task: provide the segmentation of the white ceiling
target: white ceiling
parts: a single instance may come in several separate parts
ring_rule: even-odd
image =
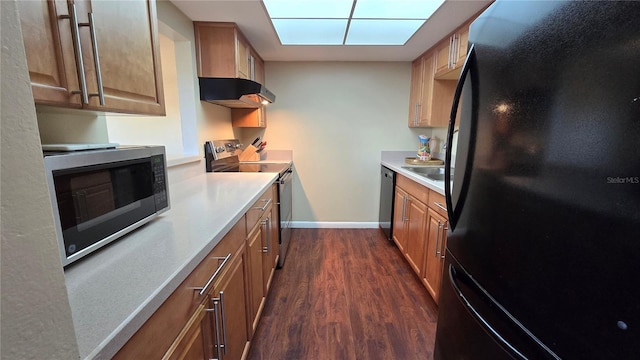
[[[240,29],[255,49],[265,61],[411,61],[435,44],[474,14],[489,4],[493,0],[447,0],[404,46],[285,46],[281,45],[270,21],[264,6],[260,0],[169,0],[193,21],[230,22],[236,22]]]

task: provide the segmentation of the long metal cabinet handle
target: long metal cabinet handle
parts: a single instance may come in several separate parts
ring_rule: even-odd
[[[293,170],[289,169],[288,169],[283,176],[279,181],[280,186],[281,185],[283,185],[288,181],[289,181],[292,176],[292,174]]]
[[[268,254],[270,253],[271,245],[271,233],[270,229],[271,225],[271,219],[272,218],[268,217],[264,220],[263,219],[262,225],[265,225],[266,236],[267,238],[266,245],[263,249],[263,252]]]
[[[263,207],[259,207],[259,206],[254,207],[254,209],[257,209],[263,212],[265,211],[267,207],[271,204],[272,200],[270,197],[267,201],[266,199],[265,205]]]
[[[442,240],[440,246],[440,251],[441,259],[443,259],[445,258],[445,254],[446,244],[445,244],[447,229],[448,231],[447,223],[446,221],[443,225]]]
[[[80,93],[83,104],[89,104],[89,98],[87,88],[83,58],[82,53],[82,48],[79,30],[79,26],[75,3],[69,3],[69,9],[70,15],[66,16],[61,16],[61,18],[69,18],[70,20],[71,30],[73,38],[75,50],[75,56],[77,72],[80,87],[80,91],[72,91],[72,93]]]
[[[459,39],[457,34],[454,34],[453,37],[452,59],[452,67],[455,67],[457,63],[457,57],[459,52],[458,49],[459,43]]]
[[[99,56],[95,26],[93,13],[88,13],[89,21],[89,25],[94,56],[94,61],[96,72],[96,78],[98,90],[98,94],[100,105],[105,106],[105,101],[103,87],[101,69],[99,58]],[[95,96],[97,94],[88,94],[91,96]]]
[[[406,217],[406,210],[407,200],[406,196],[403,196],[403,200],[402,215],[402,221],[404,221],[409,220]]]
[[[434,202],[434,205],[438,207],[444,211],[446,212],[447,210],[447,208],[442,204],[438,202]]]
[[[436,237],[436,241],[435,252],[434,256],[436,256],[440,255],[440,243],[441,231],[440,231],[442,223],[438,220],[437,232]]]
[[[232,254],[230,252],[226,257],[222,258],[223,257],[213,257],[216,259],[220,260],[224,259],[222,263],[220,264],[212,275],[204,286],[200,288],[195,288],[195,290],[200,290],[198,295],[202,296],[206,293],[209,287],[210,287],[214,280],[229,260]]]
[[[225,342],[221,345],[223,349],[224,354],[226,355],[226,350],[228,342],[227,341],[226,321],[225,314],[224,296],[224,292],[220,290],[219,297],[220,302],[221,322],[223,334],[223,342]]]
[[[218,325],[220,321],[219,314],[218,299],[213,299],[213,309],[206,309],[205,311],[214,313],[213,314],[214,319],[211,323],[211,328],[215,336],[211,341],[215,341],[215,345],[217,349],[217,358],[211,359],[209,360],[219,360],[221,357],[220,350],[222,347],[219,331]]]
[[[448,68],[451,68],[452,66],[452,54],[453,48],[454,36],[451,36],[449,40],[449,44],[448,63]]]

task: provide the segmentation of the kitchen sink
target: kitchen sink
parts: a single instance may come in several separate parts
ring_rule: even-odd
[[[444,171],[444,167],[435,167],[431,166],[429,167],[415,167],[403,166],[404,169],[408,170],[424,177],[431,180],[440,181],[444,181],[445,176]],[[453,170],[450,174],[453,175]]]

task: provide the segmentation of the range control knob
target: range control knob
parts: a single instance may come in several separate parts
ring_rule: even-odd
[[[243,144],[236,144],[235,147],[237,149],[241,149],[243,146]]]
[[[219,146],[215,148],[215,152],[218,153],[224,152],[225,151],[225,147],[223,146]]]

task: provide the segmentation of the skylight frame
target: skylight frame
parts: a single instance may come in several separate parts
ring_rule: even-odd
[[[314,45],[327,46],[356,46],[363,45],[386,46],[403,46],[417,32],[444,2],[445,0],[285,0],[262,0],[265,8],[280,42],[284,46]],[[319,25],[324,19],[327,24],[333,23],[335,26],[335,20],[342,20],[346,22],[342,43],[337,42],[334,35],[331,41],[323,42],[318,42],[303,40],[300,28],[286,26],[282,24],[309,21],[315,21]],[[393,39],[390,34],[381,34],[377,29],[378,37],[385,41],[366,39],[362,29],[364,23],[394,24],[398,38]],[[381,8],[384,15],[376,15],[376,9],[362,7],[375,4],[379,5],[384,4]],[[313,28],[311,32],[317,37],[323,30]],[[293,34],[281,33],[284,27],[292,29]],[[352,21],[354,25],[355,35],[350,35]],[[426,4],[430,5],[429,9],[419,7]]]

